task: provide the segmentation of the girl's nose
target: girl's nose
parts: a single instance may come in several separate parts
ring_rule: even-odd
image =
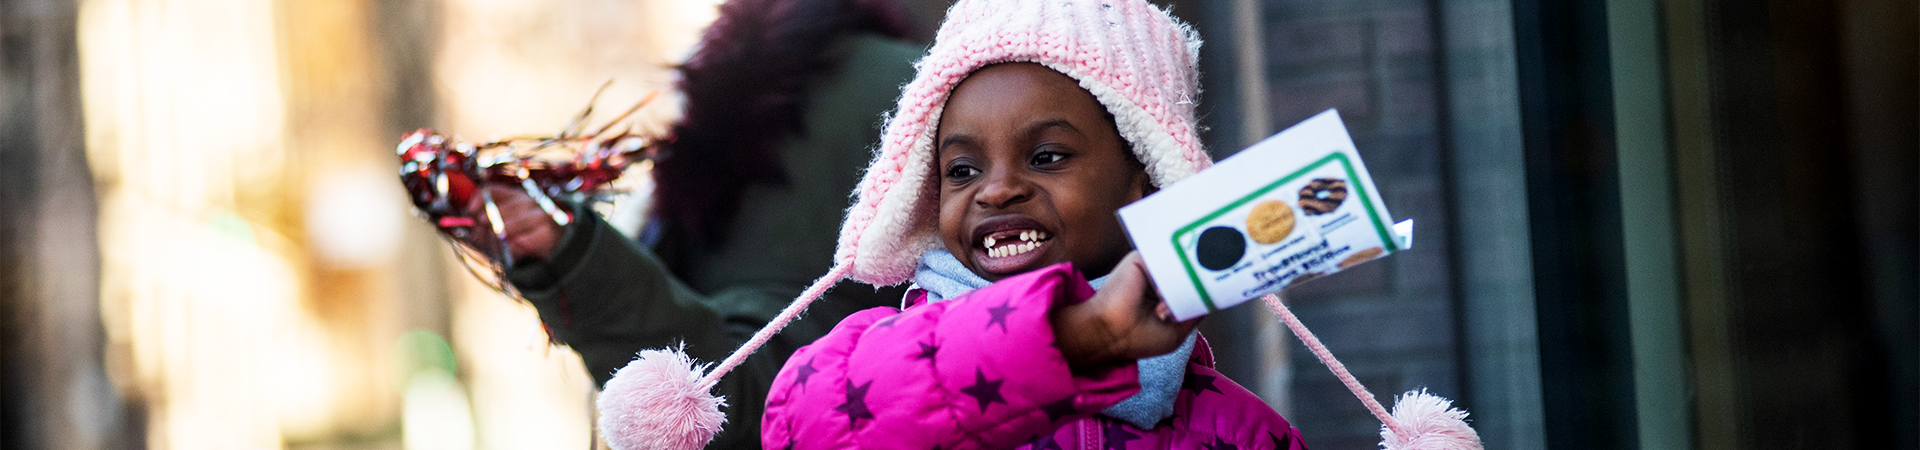
[[[999,209],[1028,200],[1032,195],[1032,186],[1030,182],[1015,171],[1003,170],[992,170],[987,174],[986,182],[976,194],[975,199],[977,204],[984,207]]]

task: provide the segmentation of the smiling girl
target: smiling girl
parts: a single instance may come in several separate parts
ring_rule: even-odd
[[[1196,39],[1190,29],[1143,0],[961,1],[954,6],[888,125],[887,135],[861,186],[842,233],[838,260],[851,278],[879,286],[914,282],[901,309],[877,308],[850,315],[824,338],[796,352],[775,378],[762,423],[762,444],[768,448],[1262,448],[1305,449],[1296,430],[1253,394],[1214,371],[1211,353],[1190,322],[1174,322],[1155,295],[1115,213],[1122,206],[1210,165],[1195,136],[1192,99],[1197,96]]]

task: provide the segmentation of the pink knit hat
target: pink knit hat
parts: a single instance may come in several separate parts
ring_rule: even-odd
[[[921,255],[938,246],[934,195],[927,180],[936,179],[933,141],[945,103],[952,90],[974,71],[991,64],[1007,62],[1035,62],[1073,78],[1112,114],[1117,128],[1156,185],[1167,186],[1211,165],[1196,134],[1194,106],[1199,93],[1197,62],[1200,41],[1196,33],[1167,12],[1142,0],[961,0],[951,8],[929,54],[916,64],[917,77],[907,86],[889,123],[876,157],[858,188],[859,201],[849,212],[840,237],[836,263],[851,266],[850,278],[874,285],[894,285],[910,279]]]

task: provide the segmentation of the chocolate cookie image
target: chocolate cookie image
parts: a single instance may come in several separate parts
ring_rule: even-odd
[[[1247,228],[1252,239],[1256,242],[1263,245],[1276,243],[1291,234],[1296,222],[1296,218],[1292,209],[1283,202],[1276,200],[1267,200],[1255,205],[1247,220]]]
[[[1350,255],[1337,264],[1337,267],[1343,269],[1369,261],[1379,257],[1384,253],[1383,249],[1378,247],[1374,247],[1358,251]]]
[[[1330,178],[1313,179],[1299,191],[1299,206],[1309,215],[1319,215],[1329,213],[1338,208],[1348,195],[1348,186],[1345,180]]]
[[[1203,231],[1199,237],[1195,250],[1198,262],[1204,268],[1215,271],[1223,270],[1231,267],[1245,257],[1246,246],[1245,238],[1240,231],[1228,226],[1216,226]]]

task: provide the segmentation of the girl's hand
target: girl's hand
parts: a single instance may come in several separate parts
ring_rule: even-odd
[[[546,259],[564,233],[564,228],[545,212],[527,192],[516,186],[492,184],[486,187],[499,211],[508,245],[515,262],[533,259]],[[476,225],[467,238],[468,243],[488,254],[497,256],[500,239],[493,234],[482,195],[475,195],[466,208],[470,217],[476,217]]]
[[[1143,263],[1137,252],[1130,252],[1115,268],[1103,288],[1087,301],[1053,310],[1050,319],[1055,331],[1057,346],[1075,371],[1133,362],[1138,359],[1170,353],[1178,348],[1198,323],[1199,318],[1177,323],[1152,286]]]

